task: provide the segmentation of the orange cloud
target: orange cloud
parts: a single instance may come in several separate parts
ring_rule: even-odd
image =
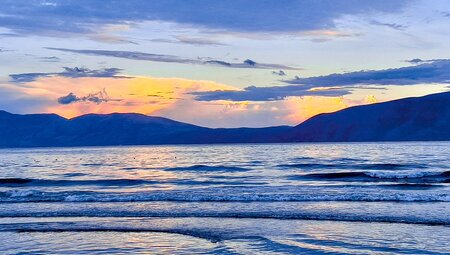
[[[311,96],[286,98],[285,100],[261,102],[244,101],[238,102],[225,100],[207,101],[196,101],[191,92],[222,90],[240,90],[237,88],[211,81],[201,81],[173,78],[158,78],[146,77],[124,78],[95,78],[91,77],[77,78],[55,77],[43,77],[35,81],[26,83],[22,86],[15,88],[28,97],[43,99],[45,103],[36,108],[35,112],[55,113],[68,118],[90,113],[134,112],[149,115],[162,116],[199,125],[213,127],[233,127],[248,126],[255,127],[279,125],[295,125],[317,114],[336,111],[347,107],[349,103],[340,97],[319,97]],[[68,99],[58,102],[59,97]],[[374,101],[374,97],[370,97],[366,100]]]
[[[348,107],[347,103],[346,103],[342,97],[330,97],[308,96],[302,97],[291,97],[286,99],[285,102],[291,110],[292,112],[285,117],[291,122],[298,123],[302,122],[316,115],[323,113],[328,113],[337,111]]]
[[[183,100],[192,100],[192,96],[188,93],[196,91],[235,89],[229,86],[210,81],[198,81],[174,78],[159,78],[139,77],[127,79],[101,78],[89,78],[91,77],[73,79],[61,77],[49,77],[39,79],[33,82],[27,83],[27,87],[24,89],[27,94],[37,97],[43,97],[55,102],[42,111],[55,113],[69,118],[88,113],[134,112],[146,114],[153,114],[158,111],[164,109],[169,108],[178,101]],[[108,96],[107,102],[96,103],[85,100],[67,104],[58,104],[57,99],[72,93],[80,98],[97,93],[99,91],[106,91]]]

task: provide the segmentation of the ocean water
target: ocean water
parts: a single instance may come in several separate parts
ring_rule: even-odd
[[[444,142],[402,143],[349,143],[241,145],[212,145],[66,148],[0,149],[0,254],[450,254],[450,143]]]

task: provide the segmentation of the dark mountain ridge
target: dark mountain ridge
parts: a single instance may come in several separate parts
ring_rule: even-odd
[[[408,98],[375,104],[351,107],[337,112],[318,115],[294,127],[284,126],[261,128],[207,128],[180,122],[161,117],[155,117],[132,113],[92,114],[83,115],[72,119],[66,119],[55,114],[13,114],[0,110],[0,147],[43,147],[66,146],[146,145],[161,144],[203,144],[226,143],[266,143],[289,142],[352,142],[375,141],[425,141],[450,140],[450,92],[446,92],[422,97]]]
[[[450,92],[443,92],[445,93],[434,94],[421,97],[414,97],[401,99],[382,103],[351,107],[334,113],[322,114],[315,116],[295,127],[293,133],[288,137],[288,141],[316,142],[326,141],[327,142],[347,142],[370,141],[445,141],[450,140]]]

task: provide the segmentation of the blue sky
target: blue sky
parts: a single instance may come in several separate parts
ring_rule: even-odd
[[[2,64],[0,71],[0,108],[16,113],[54,112],[70,118],[84,113],[134,112],[163,116],[200,125],[215,127],[294,125],[318,113],[338,110],[350,106],[447,91],[450,79],[450,2],[443,0],[380,1],[352,0],[310,0],[258,1],[242,0],[220,1],[192,0],[132,1],[64,1],[46,0],[18,1],[0,0],[0,60]]]

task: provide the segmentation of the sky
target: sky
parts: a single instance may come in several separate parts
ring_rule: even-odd
[[[158,1],[122,0],[64,0],[0,0],[0,109],[15,113],[55,113],[68,118],[90,113],[135,112],[155,116],[161,116],[206,127],[257,127],[283,125],[296,125],[317,114],[340,110],[348,107],[448,91],[450,83],[450,0],[236,0],[221,1],[199,0],[162,0]]]

